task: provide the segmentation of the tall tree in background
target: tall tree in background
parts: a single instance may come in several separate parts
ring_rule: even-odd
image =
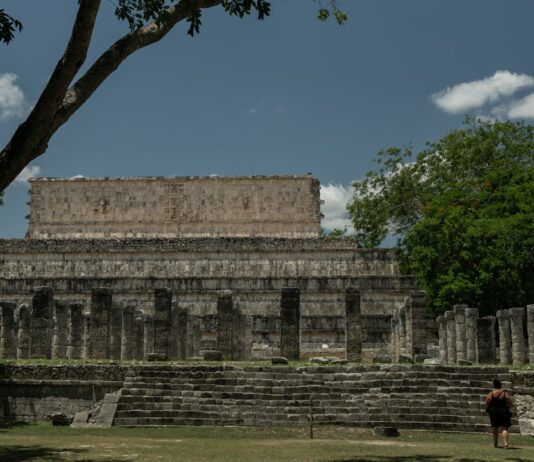
[[[188,34],[192,36],[200,31],[202,11],[215,7],[222,7],[228,14],[242,18],[253,13],[261,20],[270,14],[271,2],[264,0],[117,0],[116,17],[129,23],[130,32],[109,47],[78,80],[74,81],[75,77],[85,63],[101,0],[78,0],[79,5],[69,41],[51,76],[49,81],[27,119],[17,129],[9,142],[0,152],[0,200],[2,192],[30,162],[45,152],[52,137],[119,66],[131,54],[160,40],[177,24],[184,21],[189,23]],[[22,23],[0,8],[0,42],[9,43],[22,28]],[[318,0],[318,19],[324,21],[331,17],[341,25],[347,20],[347,15],[337,7],[337,0]]]
[[[442,312],[456,303],[466,303],[481,310],[482,314],[494,313],[498,309],[534,303],[534,126],[507,121],[489,122],[467,119],[465,128],[453,131],[414,157],[411,149],[391,148],[378,153],[379,170],[367,173],[364,179],[354,183],[354,196],[348,207],[356,232],[355,238],[362,245],[368,247],[377,246],[389,235],[397,235],[402,272],[416,275],[429,298],[433,312]]]

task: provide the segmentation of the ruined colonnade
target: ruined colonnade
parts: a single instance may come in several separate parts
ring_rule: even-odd
[[[449,364],[471,364],[475,363],[490,364],[498,362],[502,365],[512,364],[517,365],[527,363],[534,364],[534,305],[529,305],[525,308],[518,307],[496,311],[496,316],[479,317],[479,311],[475,308],[470,308],[465,305],[455,305],[452,310],[446,312],[437,318],[439,338],[439,352],[441,362]]]
[[[154,289],[154,314],[147,314],[130,304],[114,301],[112,291],[106,288],[92,288],[90,304],[87,310],[77,301],[54,300],[53,290],[48,287],[35,288],[31,303],[18,305],[14,302],[0,302],[0,358],[147,360],[178,360],[201,356],[201,318],[193,316],[174,299],[171,289]],[[217,291],[216,334],[216,348],[226,360],[249,360],[252,354],[252,317],[245,315],[235,307],[231,290]],[[285,287],[280,292],[280,354],[286,358],[296,360],[301,357],[300,292],[298,288]],[[361,361],[363,340],[360,289],[350,286],[345,292],[346,340],[346,358],[352,361]]]

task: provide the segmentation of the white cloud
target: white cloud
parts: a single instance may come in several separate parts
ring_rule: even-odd
[[[526,88],[534,86],[534,77],[524,74],[518,74],[507,71],[497,71],[493,76],[474,81],[461,83],[434,94],[431,97],[434,103],[441,109],[446,112],[453,113],[461,113],[465,111],[481,107],[488,103],[493,103],[502,98],[511,96],[520,89]]]
[[[511,103],[508,108],[507,114],[509,118],[517,118],[534,119],[534,93],[532,93],[520,100],[517,100]]]
[[[15,178],[15,182],[19,183],[24,184],[31,178],[35,177],[40,173],[41,169],[39,166],[35,165],[31,166],[24,167],[24,168],[20,174]]]
[[[28,109],[29,107],[24,94],[20,87],[15,83],[18,78],[18,76],[12,73],[0,74],[0,120],[6,120],[13,117],[22,117]]]
[[[341,229],[348,228],[349,232],[352,232],[352,228],[346,208],[347,204],[352,197],[352,190],[350,186],[337,185],[333,184],[329,184],[327,185],[321,185],[321,190],[320,194],[322,202],[321,210],[324,216],[322,223],[322,227],[329,231],[336,228]]]

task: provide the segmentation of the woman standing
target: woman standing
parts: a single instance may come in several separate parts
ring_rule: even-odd
[[[485,399],[486,411],[489,415],[491,424],[494,444],[494,447],[498,447],[498,440],[499,428],[501,428],[502,432],[504,447],[506,450],[509,446],[509,432],[508,430],[511,425],[511,414],[510,409],[512,405],[511,399],[507,392],[503,390],[500,380],[494,378],[493,385],[493,390],[489,392]]]

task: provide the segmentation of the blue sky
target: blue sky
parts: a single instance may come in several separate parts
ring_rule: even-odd
[[[464,115],[534,120],[534,62],[531,51],[534,43],[534,2],[527,0],[340,0],[350,19],[344,27],[316,20],[318,4],[310,0],[273,0],[272,16],[261,23],[252,17],[243,20],[228,17],[220,7],[204,14],[201,34],[193,39],[186,35],[186,25],[180,25],[162,41],[131,56],[53,138],[45,155],[35,160],[27,174],[65,177],[77,175],[96,176],[298,174],[312,172],[323,184],[325,228],[344,224],[344,204],[350,192],[349,185],[372,167],[376,151],[389,146],[412,144],[416,149],[461,125]],[[9,46],[0,45],[0,142],[3,146],[38,97],[68,39],[77,4],[74,0],[4,0],[1,6],[24,23],[24,29]],[[0,212],[0,237],[22,237],[26,229],[27,175],[7,188]],[[113,17],[114,0],[103,1],[88,60],[88,65],[128,28]]]

